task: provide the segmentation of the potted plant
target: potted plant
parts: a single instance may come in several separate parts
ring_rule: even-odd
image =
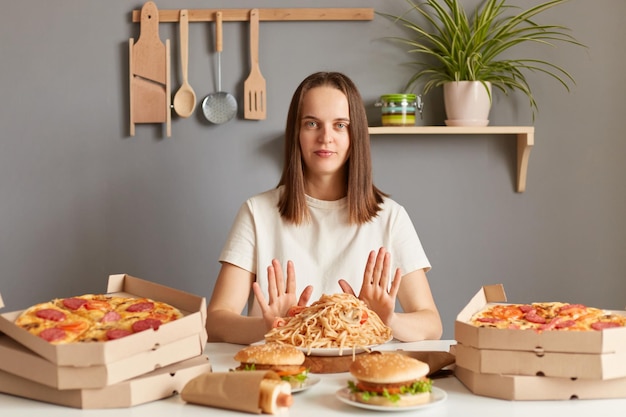
[[[552,77],[569,91],[569,83],[574,83],[574,79],[566,70],[551,62],[530,57],[517,58],[503,57],[504,53],[521,44],[533,43],[551,46],[562,42],[582,46],[569,32],[568,27],[536,23],[533,19],[538,15],[569,0],[551,0],[526,9],[508,4],[506,0],[482,0],[468,16],[461,4],[463,0],[425,0],[419,3],[412,0],[407,0],[411,8],[401,16],[378,12],[377,14],[387,17],[409,29],[412,34],[410,38],[394,37],[390,39],[408,44],[410,54],[417,54],[426,60],[413,63],[419,66],[406,85],[406,91],[413,89],[418,81],[425,80],[422,92],[424,96],[435,87],[443,86],[447,120],[447,125],[487,125],[492,98],[492,86],[506,94],[514,90],[519,90],[527,96],[532,112],[533,122],[538,108],[526,76],[527,72],[539,72]],[[469,93],[472,100],[482,94],[486,102],[483,116],[471,115],[467,116],[450,114],[455,108],[452,97],[463,100],[455,90],[459,88]],[[475,109],[481,105],[472,103],[468,106]],[[416,14],[420,21],[409,18]]]

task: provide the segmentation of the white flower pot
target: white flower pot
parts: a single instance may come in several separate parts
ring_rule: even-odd
[[[447,119],[445,121],[446,125],[451,126],[486,126],[490,123],[488,118],[491,105],[490,95],[491,93],[491,83],[487,82],[489,93],[481,81],[452,81],[444,84],[444,102]]]

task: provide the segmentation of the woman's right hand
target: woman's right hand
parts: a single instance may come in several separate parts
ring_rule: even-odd
[[[295,305],[302,306],[306,306],[313,291],[313,287],[309,285],[303,291],[296,303],[296,282],[295,269],[292,261],[287,261],[287,276],[285,281],[283,272],[279,260],[273,259],[271,265],[267,267],[268,281],[268,289],[269,303],[266,299],[258,282],[254,282],[252,288],[262,313],[267,328],[270,329],[277,318],[285,317],[289,309]]]

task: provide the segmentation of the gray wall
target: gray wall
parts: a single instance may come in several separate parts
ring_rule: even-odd
[[[143,2],[81,0],[4,2],[0,19],[0,290],[9,311],[57,296],[104,291],[108,274],[127,273],[209,297],[219,266],[217,258],[238,206],[249,196],[274,186],[279,178],[282,154],[281,139],[288,103],[294,89],[305,76],[317,70],[339,70],[353,77],[367,102],[372,125],[380,124],[379,111],[373,104],[381,94],[399,92],[411,73],[403,49],[381,38],[401,34],[401,30],[380,16],[369,22],[261,22],[261,69],[268,86],[268,118],[264,121],[235,120],[221,126],[207,123],[198,109],[190,119],[172,118],[172,138],[165,137],[161,125],[138,125],[135,137],[128,136],[128,38],[139,36],[139,25],[130,22],[131,9],[139,9]],[[624,81],[626,27],[622,24],[626,3],[620,0],[589,1],[575,0],[546,15],[550,22],[569,26],[576,37],[590,48],[535,49],[536,56],[551,58],[571,71],[578,83],[570,94],[545,76],[529,75],[541,110],[535,122],[537,143],[531,152],[526,193],[515,193],[515,140],[508,136],[373,136],[375,183],[408,209],[433,265],[429,278],[444,321],[444,338],[453,338],[453,321],[460,308],[484,284],[504,282],[510,301],[562,300],[620,309],[626,305],[626,236],[625,143],[622,132],[626,93]],[[200,101],[216,88],[212,24],[191,23],[189,80]],[[242,99],[243,83],[248,74],[247,24],[224,23],[223,89]],[[398,14],[407,8],[403,0],[254,1],[254,7],[369,7]],[[490,118],[493,125],[533,125],[525,97],[496,95]],[[252,1],[158,0],[158,8],[250,8]],[[161,24],[161,40],[172,40],[172,91],[180,86],[176,24]],[[440,91],[426,98],[425,124],[444,124]]]

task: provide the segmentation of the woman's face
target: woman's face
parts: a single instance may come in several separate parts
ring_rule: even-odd
[[[349,115],[349,107],[347,98],[341,91],[331,87],[323,86],[311,89],[304,96],[302,106],[302,114],[299,140],[306,171],[306,175],[310,180],[312,176],[322,177],[343,174],[348,157],[350,142],[348,127],[350,122]]]

